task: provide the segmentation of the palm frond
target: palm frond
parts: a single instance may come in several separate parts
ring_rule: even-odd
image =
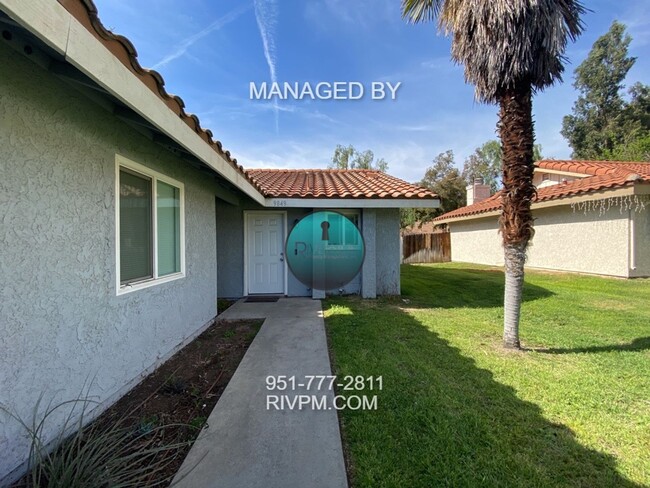
[[[439,14],[441,6],[444,2],[444,0],[402,0],[402,17],[410,22],[415,23],[433,21]]]
[[[452,37],[452,58],[464,67],[465,80],[474,85],[476,98],[481,101],[496,102],[505,92],[523,84],[529,84],[534,91],[542,89],[561,79],[567,42],[576,38],[584,30],[580,16],[585,10],[580,0],[402,0],[403,16],[415,22],[430,20],[437,17],[441,28]]]
[[[461,7],[453,19],[454,24],[448,27],[453,31],[452,58],[465,66],[465,80],[475,85],[475,94],[479,100],[491,102],[498,100],[504,93],[522,83],[530,84],[533,90],[540,90],[561,79],[565,59],[564,54],[568,39],[575,39],[584,28],[579,16],[584,10],[580,2],[573,0],[496,0],[489,2],[470,0],[461,2]]]

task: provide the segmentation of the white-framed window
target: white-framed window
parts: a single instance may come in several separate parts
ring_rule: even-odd
[[[343,219],[347,218],[354,224],[357,229],[360,229],[360,214],[356,211],[346,211],[334,210],[339,213],[333,213],[328,216],[328,224],[329,222],[328,233],[329,239],[327,244],[327,248],[332,249],[358,249],[361,245],[359,233],[355,232],[348,226],[343,225]]]
[[[117,295],[180,278],[185,277],[184,234],[184,187],[182,183],[118,155],[116,159],[116,251]]]

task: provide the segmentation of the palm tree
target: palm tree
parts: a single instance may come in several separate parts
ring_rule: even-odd
[[[531,204],[537,193],[532,183],[534,134],[532,115],[532,95],[561,79],[567,39],[575,40],[584,28],[579,16],[585,11],[579,0],[402,0],[402,15],[414,23],[438,19],[439,29],[451,37],[451,54],[454,61],[464,66],[465,80],[475,86],[475,96],[478,101],[500,104],[498,128],[503,154],[503,168],[502,213],[499,223],[504,246],[505,264],[504,320],[504,346],[510,348],[519,348],[519,321],[527,246],[534,233]]]

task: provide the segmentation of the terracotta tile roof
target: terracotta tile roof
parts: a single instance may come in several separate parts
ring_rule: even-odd
[[[575,160],[541,160],[534,164],[539,168],[565,172],[596,176],[595,175],[622,174],[631,174],[635,173],[646,177],[650,177],[650,165],[646,162],[625,162],[603,161]]]
[[[501,208],[501,192],[497,192],[496,194],[480,202],[453,210],[433,219],[433,222],[442,223],[451,218],[465,217],[469,216],[476,215],[498,210]]]
[[[535,163],[537,168],[583,174],[587,176],[575,180],[539,188],[535,202],[542,202],[604,190],[631,186],[638,182],[650,183],[650,162],[624,162],[571,160],[543,160]],[[434,219],[435,222],[441,223],[453,218],[466,217],[501,210],[501,195],[498,193],[483,201],[451,211]]]
[[[164,104],[175,113],[208,144],[237,170],[243,174],[243,168],[237,165],[237,160],[231,156],[230,151],[224,150],[220,141],[213,139],[213,133],[208,129],[203,129],[197,116],[185,111],[185,102],[178,96],[170,94],[166,91],[164,79],[157,71],[142,67],[139,62],[137,52],[130,40],[123,36],[116,34],[105,28],[99,18],[97,8],[92,0],[57,0],[61,5],[69,12],[123,64],[129,70],[146,86],[161,99]]]
[[[265,197],[276,198],[357,198],[434,199],[438,196],[427,189],[411,184],[382,172],[374,170],[329,170],[317,169],[295,170],[267,169],[250,169],[245,171],[251,182]]]

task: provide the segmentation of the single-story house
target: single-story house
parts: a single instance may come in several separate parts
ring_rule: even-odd
[[[537,188],[537,197],[532,206],[535,223],[535,234],[528,251],[527,267],[578,272],[629,278],[650,276],[650,163],[570,160],[543,160],[535,163],[534,182]],[[471,196],[474,192],[468,187],[468,205],[442,215],[434,220],[436,224],[447,224],[451,233],[451,260],[499,266],[504,262],[501,237],[498,233],[498,219],[501,212],[501,193],[473,202]]]
[[[351,218],[361,231],[365,244],[365,259],[359,275],[340,292],[358,293],[365,297],[399,293],[399,207],[436,207],[440,203],[434,193],[377,171],[244,170],[193,114],[186,113],[182,99],[166,92],[162,76],[139,65],[135,48],[128,40],[105,29],[91,0],[0,0],[0,188],[2,290],[0,297],[0,406],[29,421],[40,396],[44,405],[72,399],[85,392],[101,403],[92,414],[97,415],[203,330],[216,318],[218,297],[240,297],[254,293],[323,297],[326,290],[312,290],[294,279],[282,255],[284,239],[297,220],[315,209],[337,210]],[[30,443],[20,425],[0,408],[0,486],[22,474]],[[44,434],[50,436],[59,429],[64,413],[53,417]]]

